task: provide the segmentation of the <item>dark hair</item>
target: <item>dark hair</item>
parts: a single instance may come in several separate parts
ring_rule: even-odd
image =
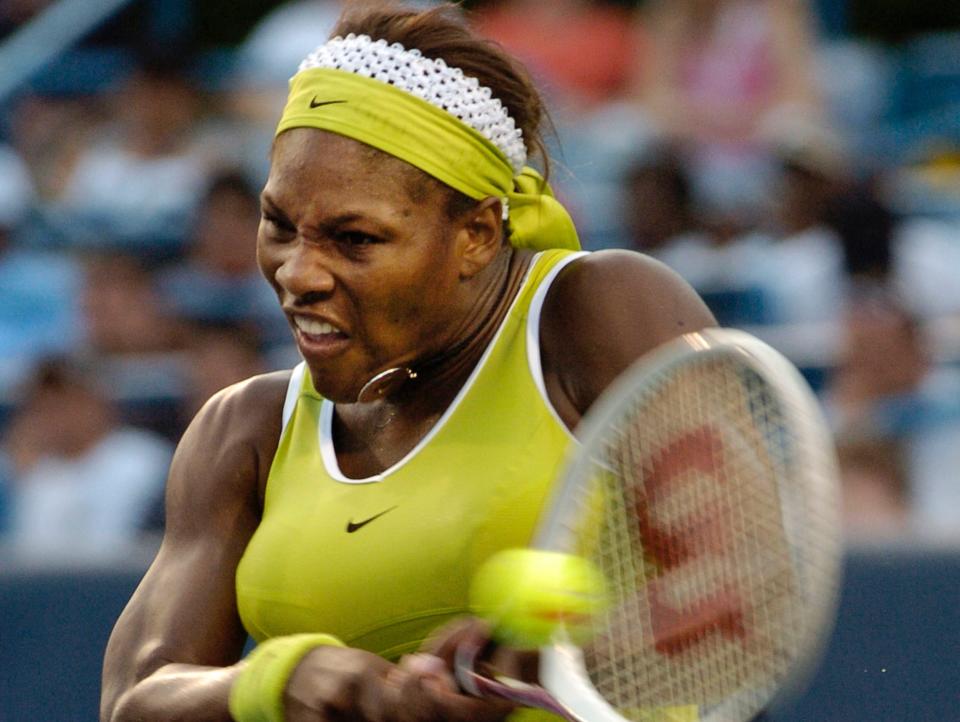
[[[237,169],[227,168],[215,173],[209,180],[204,195],[205,200],[223,194],[233,194],[244,197],[256,202],[258,198],[257,190],[246,175]]]
[[[880,280],[887,280],[892,270],[894,247],[894,235],[897,219],[896,214],[877,198],[870,187],[856,187],[830,198],[826,212],[826,223],[836,231],[840,239],[846,273],[856,277],[870,277]]]
[[[545,104],[525,68],[497,44],[477,34],[463,21],[456,6],[448,4],[422,11],[406,8],[390,0],[369,0],[352,4],[342,15],[331,36],[345,36],[351,33],[400,44],[409,49],[418,49],[425,57],[443,60],[447,65],[461,69],[466,75],[474,77],[502,103],[520,130],[529,156],[541,158],[545,177],[549,174],[549,160],[541,130],[546,114]],[[453,215],[469,209],[476,202],[455,190],[447,211]]]
[[[189,49],[182,47],[178,44],[168,45],[153,43],[149,43],[138,48],[134,55],[136,62],[136,67],[141,76],[157,81],[163,82],[192,83],[193,79],[191,74],[194,70],[194,59]]]
[[[653,180],[678,207],[689,208],[693,200],[693,191],[689,173],[679,149],[671,145],[663,145],[649,151],[627,167],[625,180],[628,187],[646,180]]]
[[[49,355],[38,360],[31,375],[24,382],[19,390],[20,396],[19,403],[23,404],[44,392],[63,392],[69,389],[78,388],[99,395],[103,393],[103,389],[99,384],[93,368],[86,362],[75,356],[65,355]]]
[[[361,2],[344,11],[333,32],[333,36],[344,36],[351,33],[368,35],[373,39],[399,43],[409,49],[418,49],[425,57],[444,60],[449,66],[458,68],[490,89],[506,108],[523,135],[528,154],[540,156],[546,162],[546,154],[540,127],[545,115],[544,103],[525,68],[497,44],[475,33],[461,18],[456,7],[448,4],[422,11],[405,8],[387,0]]]

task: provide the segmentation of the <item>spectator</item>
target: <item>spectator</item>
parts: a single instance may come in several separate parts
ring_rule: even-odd
[[[631,246],[636,250],[653,255],[690,235],[699,236],[689,178],[680,156],[673,148],[664,147],[645,154],[629,167],[624,187],[626,195],[626,226],[630,232]]]
[[[881,206],[853,201],[860,196],[851,193],[847,182],[844,150],[839,138],[823,124],[783,114],[771,119],[764,131],[771,158],[776,161],[778,176],[770,223],[761,229],[768,239],[764,252],[751,269],[755,282],[763,291],[768,307],[767,320],[776,323],[837,322],[849,289],[848,257],[851,272],[860,272],[860,254],[873,244],[889,244],[889,234],[868,238],[864,231],[879,227],[879,220],[868,228],[857,226],[883,213]]]
[[[754,279],[753,268],[766,250],[767,240],[756,234],[738,234],[697,204],[683,157],[676,146],[664,145],[645,154],[633,165],[627,175],[626,224],[630,231],[633,248],[654,256],[674,269],[697,289],[722,325],[738,325],[761,322],[766,316],[762,294]]]
[[[882,179],[883,192],[898,209],[904,206],[910,209],[910,193],[903,186],[915,184],[911,192],[935,206],[937,200],[949,199],[948,212],[920,209],[905,212],[894,232],[893,247],[893,262],[900,291],[913,312],[927,318],[960,315],[960,285],[956,281],[956,269],[960,267],[960,218],[956,203],[960,182],[960,152],[948,146],[943,152],[935,151],[897,169],[890,169]]]
[[[34,204],[34,192],[32,180],[26,167],[12,149],[0,144],[0,388],[19,381],[36,357],[47,353],[66,351],[77,341],[78,318],[73,303],[80,285],[80,269],[70,257],[29,248],[18,242],[18,234],[24,226]]]
[[[762,123],[774,109],[790,108],[792,113],[818,113],[819,100],[814,78],[811,18],[805,0],[656,0],[647,6],[643,20],[649,42],[638,76],[637,97],[657,128],[690,148],[697,191],[728,207],[755,209],[764,197],[770,170],[759,135]]]
[[[160,272],[158,282],[165,302],[182,317],[203,322],[236,322],[248,319],[257,324],[267,343],[288,342],[289,332],[285,319],[277,307],[273,292],[261,276],[256,262],[255,243],[260,214],[258,195],[243,175],[227,171],[214,178],[202,200],[195,218],[187,258]]]
[[[159,294],[154,277],[139,258],[129,254],[95,254],[87,259],[85,284],[81,297],[84,337],[81,352],[90,363],[95,363],[105,378],[110,378],[112,397],[122,405],[124,416],[127,420],[154,431],[172,440],[179,438],[183,430],[178,412],[183,390],[185,362],[182,352],[185,341],[186,324],[165,303]]]
[[[148,432],[123,424],[94,375],[72,362],[60,360],[40,365],[3,437],[2,447],[11,475],[10,545],[16,555],[48,561],[120,560],[129,553],[129,543],[137,539],[143,519],[162,490],[173,446]]]
[[[502,0],[481,8],[474,17],[474,24],[482,34],[498,42],[515,55],[537,76],[557,105],[582,112],[585,107],[594,107],[622,96],[627,88],[632,65],[638,54],[636,46],[638,36],[628,12],[609,3],[586,0]]]
[[[10,142],[30,170],[41,211],[45,211],[45,205],[61,198],[79,157],[87,152],[104,123],[103,110],[98,96],[76,95],[49,95],[24,93],[10,103],[4,119],[8,124]]]
[[[882,185],[873,180],[852,180],[850,157],[839,138],[823,126],[805,120],[782,117],[767,127],[767,137],[782,169],[772,227],[767,229],[773,241],[766,258],[755,267],[758,281],[764,285],[771,304],[771,320],[778,322],[839,322],[843,305],[865,285],[892,288],[910,312],[925,320],[960,313],[960,295],[953,275],[960,262],[960,231],[955,220],[902,216],[888,208]]]
[[[845,318],[845,341],[840,361],[829,382],[825,396],[835,428],[845,486],[848,527],[851,534],[875,536],[907,532],[922,536],[957,535],[960,512],[960,489],[955,470],[960,467],[960,380],[955,369],[933,365],[921,325],[894,299],[874,293],[849,305]]]
[[[182,243],[189,215],[216,158],[198,144],[201,98],[200,91],[187,74],[188,64],[184,57],[174,57],[172,52],[145,59],[119,92],[110,99],[115,107],[116,124],[101,131],[101,140],[81,153],[66,182],[58,206],[67,215],[67,224],[81,224],[77,242],[103,246],[105,238],[142,253],[175,254]]]
[[[0,38],[3,38],[17,29],[21,25],[30,20],[48,5],[50,4],[50,0],[6,0],[0,7]]]
[[[246,89],[260,88],[285,94],[287,89],[287,82],[296,71],[301,61],[329,36],[341,12],[343,4],[340,0],[291,0],[279,4],[263,16],[250,31],[238,50],[238,81]],[[268,119],[275,123],[275,110]]]
[[[194,417],[204,403],[215,393],[225,387],[269,370],[267,361],[261,350],[261,342],[256,330],[244,325],[217,324],[196,326],[191,334],[187,349],[188,359],[182,417],[184,424]]]
[[[100,253],[87,256],[85,266],[85,281],[81,299],[86,351],[94,357],[135,357],[178,350],[182,345],[183,327],[180,320],[160,296],[153,276],[141,260],[132,254],[112,253]]]

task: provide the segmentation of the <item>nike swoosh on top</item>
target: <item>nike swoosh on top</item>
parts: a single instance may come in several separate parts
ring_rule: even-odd
[[[361,528],[398,507],[394,506],[383,511],[363,521],[354,523],[352,520],[348,521],[346,528],[347,533],[353,533],[357,531]]]
[[[341,100],[319,101],[315,95],[311,101],[309,105],[310,109],[314,109],[323,106],[335,104],[339,104],[346,103],[346,100]]]

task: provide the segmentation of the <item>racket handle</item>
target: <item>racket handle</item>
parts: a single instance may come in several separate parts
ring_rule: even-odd
[[[496,697],[513,702],[521,706],[539,708],[555,714],[570,722],[585,722],[558,702],[542,687],[511,679],[508,684],[485,676],[475,670],[478,655],[483,651],[483,647],[472,643],[463,643],[457,647],[455,654],[455,677],[463,692],[479,697]]]

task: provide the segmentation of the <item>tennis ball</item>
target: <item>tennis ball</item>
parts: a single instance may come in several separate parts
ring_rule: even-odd
[[[591,637],[594,616],[604,608],[606,603],[605,586],[602,574],[588,559],[574,555],[552,551],[518,548],[498,552],[483,563],[474,576],[470,591],[470,602],[473,613],[493,624],[493,640],[520,649],[533,649],[549,644],[555,632],[561,627],[573,643],[583,644]]]

